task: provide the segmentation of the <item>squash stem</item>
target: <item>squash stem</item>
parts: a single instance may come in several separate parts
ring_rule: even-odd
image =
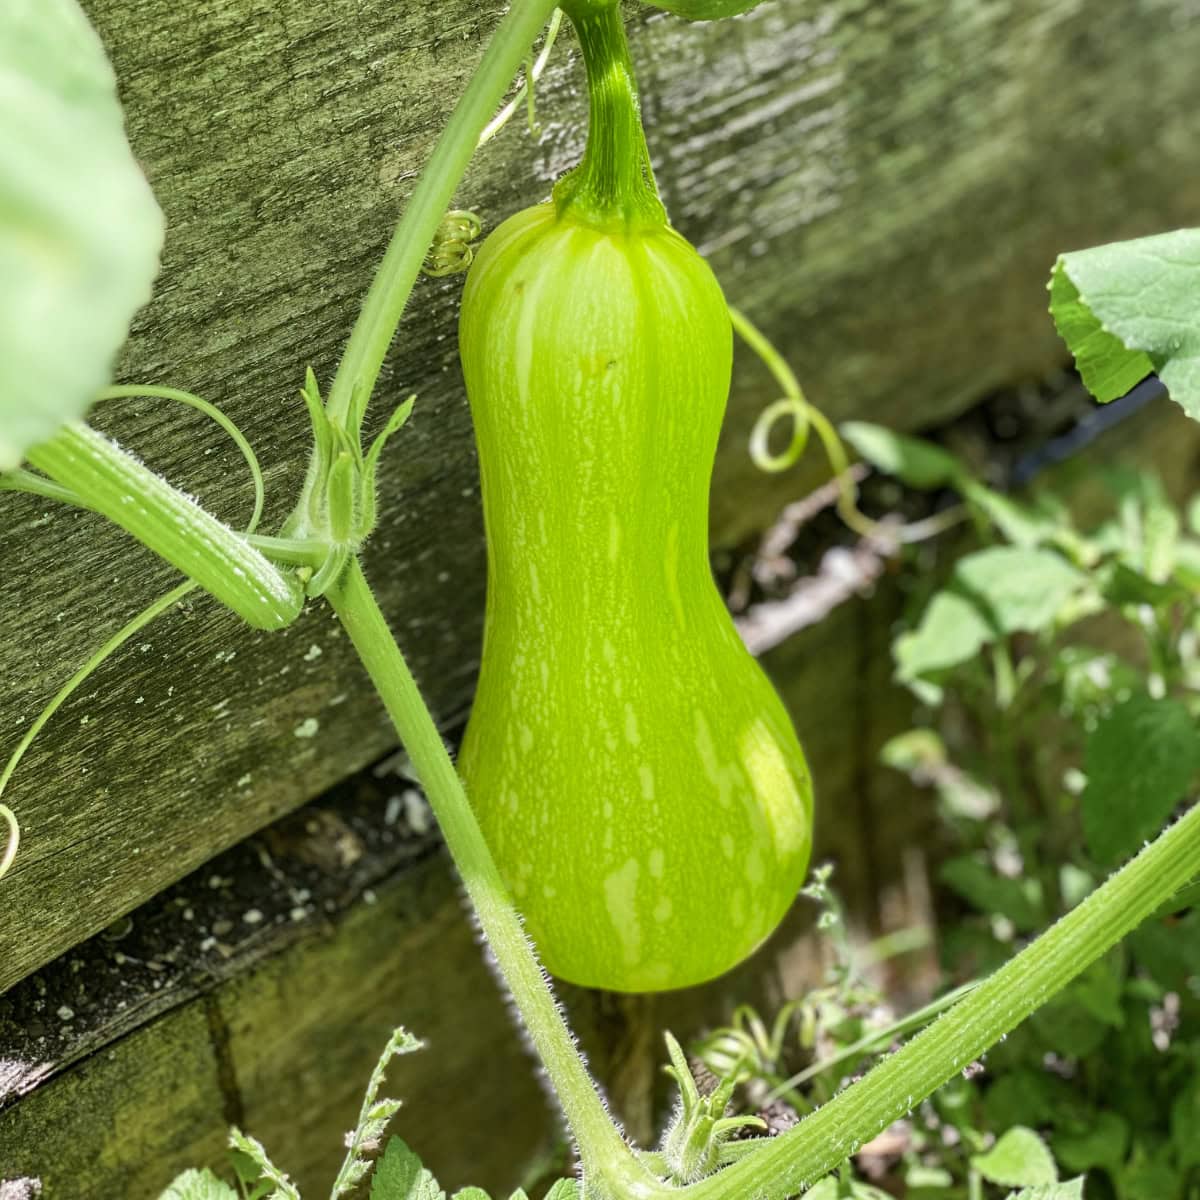
[[[448,849],[462,878],[482,930],[562,1107],[569,1127],[577,1141],[585,1170],[606,1177],[636,1178],[642,1174],[651,1192],[654,1180],[641,1168],[611,1119],[585,1065],[505,887],[468,802],[465,789],[413,677],[356,559],[352,559],[327,596],[383,701],[429,799]]]
[[[576,30],[587,71],[589,102],[589,133],[583,161],[555,185],[554,196],[560,218],[567,215],[600,228],[627,231],[663,227],[668,220],[657,190],[641,118],[637,84],[618,4],[613,0],[570,0],[562,5]]]
[[[801,1123],[713,1177],[679,1192],[690,1200],[720,1200],[745,1196],[780,1197],[807,1189],[982,1054],[1200,874],[1200,807],[1198,803],[1098,890],[910,1042]]]

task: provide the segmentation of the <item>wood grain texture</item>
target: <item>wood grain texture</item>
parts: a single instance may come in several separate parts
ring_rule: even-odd
[[[97,1200],[117,1196],[139,1200],[157,1195],[177,1172],[195,1165],[223,1169],[225,1136],[233,1122],[258,1137],[307,1195],[327,1194],[344,1153],[342,1135],[354,1125],[371,1068],[398,1022],[429,1042],[429,1051],[397,1060],[386,1093],[407,1099],[398,1127],[448,1183],[514,1184],[513,1174],[545,1141],[552,1122],[520,1041],[479,953],[448,865],[440,858],[407,870],[342,921],[310,929],[306,938],[236,979],[141,1027],[0,1114],[0,1173],[41,1177],[47,1200]],[[496,1073],[492,1086],[480,1086],[484,1070]]]
[[[107,1054],[75,1072],[66,1085],[39,1092],[36,1104],[23,1105],[0,1117],[0,1176],[41,1178],[44,1200],[111,1197],[147,1198],[156,1196],[172,1178],[172,1164],[218,1159],[225,1140],[225,1130],[205,1116],[221,1109],[221,1090],[203,1009],[199,1006],[171,1013],[145,1031],[114,1046]]]
[[[506,1005],[484,962],[447,858],[438,852],[380,880],[351,909],[324,923],[312,921],[290,942],[275,930],[274,953],[255,959],[243,928],[230,934],[238,969],[195,992],[187,978],[165,971],[168,1010],[155,1016],[148,988],[141,1001],[142,1021],[83,1060],[42,1080],[17,1103],[0,1111],[0,1177],[39,1177],[47,1200],[99,1200],[152,1197],[179,1171],[190,1166],[224,1167],[224,1135],[232,1122],[258,1137],[308,1196],[326,1194],[342,1158],[341,1134],[353,1125],[373,1062],[398,1021],[427,1043],[427,1050],[395,1061],[385,1093],[406,1101],[393,1127],[414,1146],[448,1189],[472,1183],[506,1196],[533,1159],[553,1146],[557,1125]],[[812,918],[799,911],[754,961],[706,988],[656,997],[604,996],[566,988],[564,1000],[624,1128],[648,1142],[668,1110],[662,1032],[667,1026],[686,1038],[729,1016],[736,1001],[779,1004],[785,976],[810,978],[820,965],[810,946],[797,940]],[[36,1069],[36,1064],[3,1058],[0,1067]]]
[[[630,17],[658,174],[677,225],[709,255],[728,292],[788,351],[814,397],[839,417],[855,413],[914,427],[950,414],[992,384],[1039,374],[1062,354],[1045,314],[1044,278],[1057,250],[1184,223],[1200,207],[1199,12],[1170,0],[1101,6],[1074,0],[991,0],[981,3],[770,0],[744,20],[697,26],[643,13]],[[327,380],[395,218],[498,13],[460,0],[438,2],[229,0],[188,7],[157,0],[86,0],[117,67],[133,144],[168,215],[167,248],[155,299],[138,320],[118,377],[191,388],[224,406],[261,450],[271,491],[267,527],[285,513],[305,465],[305,423],[295,391],[309,362]],[[25,847],[1,894],[0,991],[248,833],[376,757],[394,738],[326,613],[318,605],[283,635],[254,635],[201,598],[150,628],[58,715],[16,777],[10,797],[25,826]],[[473,451],[452,337],[458,282],[424,280],[386,368],[376,418],[411,389],[420,393],[418,412],[383,464],[384,520],[368,554],[369,571],[437,714],[451,723],[466,711],[477,659],[484,570]],[[169,585],[171,574],[95,520],[5,495],[0,504],[0,742],[9,747],[60,682],[129,615]],[[541,93],[539,138],[513,128],[483,151],[457,198],[492,224],[541,195],[581,148],[578,66],[562,52]],[[244,519],[250,491],[231,449],[195,417],[148,401],[109,409],[97,419],[232,521]],[[738,380],[713,495],[715,542],[746,539],[804,482],[756,477],[742,452],[749,421],[773,392],[761,369],[746,364]]]

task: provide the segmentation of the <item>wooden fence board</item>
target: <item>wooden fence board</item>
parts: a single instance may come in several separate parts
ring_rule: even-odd
[[[763,323],[830,411],[920,426],[960,408],[989,385],[1039,374],[1062,356],[1044,311],[1044,279],[1057,250],[1184,223],[1200,208],[1200,13],[1168,0],[1099,6],[1071,0],[1000,0],[978,5],[772,0],[742,20],[698,26],[643,14],[630,17],[658,173],[677,225],[708,253],[731,298]],[[138,319],[119,378],[190,387],[225,407],[263,452],[271,495],[267,525],[283,516],[305,464],[305,421],[294,392],[309,362],[327,380],[390,228],[498,12],[459,0],[398,5],[382,0],[219,0],[199,7],[160,0],[85,0],[115,60],[134,146],[168,215],[168,245],[155,300]],[[344,645],[319,605],[283,635],[256,636],[202,598],[149,629],[59,714],[15,779],[10,798],[25,824],[26,845],[0,892],[0,991],[213,855],[372,760],[395,740]],[[439,717],[451,724],[466,711],[477,657],[484,571],[474,461],[452,337],[458,281],[423,281],[387,370],[376,419],[411,389],[420,393],[418,413],[384,464],[384,520],[368,555],[370,572]],[[57,685],[124,619],[167,586],[171,575],[96,520],[7,495],[0,499],[0,741],[10,747]],[[483,152],[458,196],[490,224],[539,197],[581,148],[578,67],[562,52],[542,88],[540,138],[511,129]],[[233,521],[248,509],[248,487],[231,452],[195,418],[141,402],[103,413],[100,421]],[[718,546],[748,538],[802,482],[756,476],[742,450],[750,419],[773,392],[761,369],[743,363],[716,477],[712,529]]]

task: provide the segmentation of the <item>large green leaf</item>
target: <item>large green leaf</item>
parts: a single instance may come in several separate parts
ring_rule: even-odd
[[[1001,915],[1009,919],[1019,931],[1028,932],[1038,927],[1043,921],[1041,886],[1032,878],[1008,878],[997,873],[985,862],[972,856],[963,856],[950,859],[939,869],[939,878],[982,913]]]
[[[1130,1130],[1127,1120],[1115,1113],[1101,1110],[1091,1114],[1089,1123],[1059,1132],[1053,1139],[1053,1150],[1059,1162],[1070,1171],[1084,1172],[1096,1168],[1104,1168],[1115,1176],[1124,1161],[1130,1142]]]
[[[1200,1138],[1196,1135],[1200,1127],[1200,1075],[1194,1075],[1189,1083],[1177,1097],[1172,1105],[1171,1120],[1172,1142],[1176,1151],[1179,1168],[1183,1170],[1200,1167]]]
[[[17,467],[29,447],[48,438],[66,421],[84,414],[97,390],[108,382],[114,356],[126,337],[133,314],[148,300],[163,238],[163,217],[127,143],[112,70],[101,43],[74,0],[5,0],[0,5],[0,281],[0,471]]]
[[[1200,419],[1200,229],[1186,229],[1061,255],[1050,278],[1051,311],[1057,327],[1071,351],[1086,386],[1103,403],[1119,397],[1150,373],[1155,371],[1172,396],[1193,418]]]
[[[1091,854],[1102,864],[1108,865],[1129,854],[1157,832],[1183,797],[1200,768],[1200,731],[1185,705],[1173,699],[1136,695],[1114,707],[1098,724],[1089,736],[1085,751],[1085,772],[1089,781],[1081,799],[1084,834]]]
[[[864,459],[880,471],[898,478],[910,486],[921,489],[938,488],[965,479],[968,473],[964,463],[934,443],[897,433],[880,425],[856,421],[844,423],[840,428],[842,435]]]
[[[993,637],[992,631],[975,606],[969,601],[949,590],[936,593],[927,607],[916,629],[898,637],[893,648],[898,677],[906,683],[955,666],[973,658]]]

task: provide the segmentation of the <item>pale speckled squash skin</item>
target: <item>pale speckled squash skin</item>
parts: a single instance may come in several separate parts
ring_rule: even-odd
[[[811,847],[811,787],[804,756],[778,696],[739,638],[711,576],[707,550],[708,487],[730,379],[733,336],[722,292],[705,261],[670,228],[631,234],[606,232],[564,217],[547,204],[516,214],[489,236],[469,274],[460,315],[461,356],[479,450],[489,566],[483,657],[478,688],[459,763],[481,826],[549,971],[573,983],[625,991],[664,990],[709,980],[748,956],[776,926],[803,882]]]

